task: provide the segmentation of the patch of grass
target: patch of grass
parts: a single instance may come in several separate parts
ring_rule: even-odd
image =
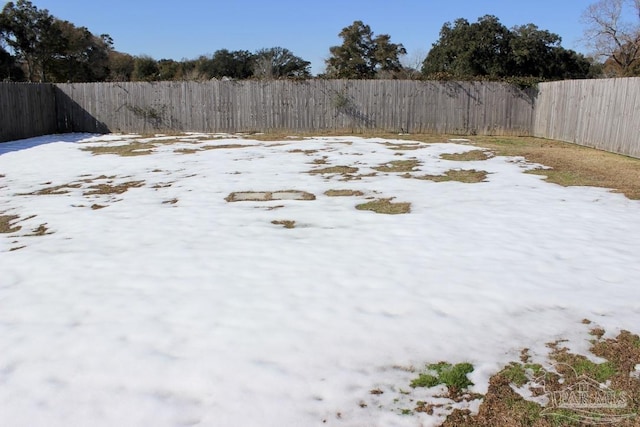
[[[397,160],[389,162],[373,168],[374,169],[381,172],[388,172],[392,173],[405,172],[411,172],[422,163],[414,158],[409,160]]]
[[[328,163],[327,158],[325,155],[324,157],[319,159],[315,159],[313,160],[313,164],[319,165],[326,164]]]
[[[271,141],[280,141],[284,140],[291,141],[297,141],[305,139],[301,136],[292,135],[281,132],[270,132],[266,133],[258,132],[248,132],[244,133],[239,133],[235,135],[242,138],[260,141],[270,142]]]
[[[97,204],[92,204],[91,207],[92,210],[97,210],[102,209],[108,206]]]
[[[428,144],[418,143],[396,143],[384,142],[383,145],[387,146],[389,149],[394,150],[414,150],[423,149],[429,147],[429,145]]]
[[[309,149],[305,150],[299,149],[293,149],[288,151],[290,153],[301,153],[306,155],[310,155],[318,152],[320,150],[314,149]]]
[[[221,149],[230,149],[245,148],[254,146],[255,145],[243,144],[222,144],[220,145],[207,145],[197,148],[186,148],[178,149],[174,150],[175,153],[186,154],[192,154],[197,152],[210,150]]]
[[[285,228],[290,229],[295,228],[295,221],[291,220],[274,220],[270,222],[275,225],[281,225]]]
[[[17,215],[0,215],[0,233],[13,233],[19,231],[21,228],[21,226],[13,225],[11,223],[20,217]]]
[[[388,198],[386,199],[381,199],[375,200],[365,203],[356,205],[356,209],[361,210],[368,210],[373,211],[380,214],[404,214],[410,212],[411,204],[407,202],[395,203],[391,202],[392,198]]]
[[[46,223],[42,224],[41,224],[29,234],[26,235],[29,236],[41,236],[49,234],[54,234],[51,232],[48,231],[50,230],[46,227]]]
[[[477,183],[485,181],[487,175],[487,171],[480,171],[474,169],[470,170],[447,170],[444,175],[424,175],[420,176],[408,174],[404,175],[405,178],[410,178],[440,182],[455,181],[465,183]]]
[[[173,205],[177,203],[178,201],[177,197],[172,199],[163,201],[162,204],[169,204]]]
[[[56,186],[48,187],[34,192],[28,193],[19,193],[18,195],[22,196],[29,195],[57,195],[68,194],[72,188],[79,188],[83,185],[79,184],[65,184]]]
[[[252,191],[232,192],[224,199],[228,202],[251,201],[261,201],[284,200],[315,200],[316,198],[314,194],[298,190],[282,190],[278,191]]]
[[[133,156],[148,155],[152,153],[153,148],[155,148],[155,144],[148,142],[143,142],[133,141],[129,143],[118,145],[99,146],[83,147],[81,150],[90,152],[94,155],[103,155],[107,154],[118,155],[124,157]]]
[[[140,180],[142,181],[130,181],[115,185],[109,184],[100,184],[89,186],[90,190],[85,192],[83,196],[96,195],[100,195],[123,194],[131,188],[135,188],[142,187],[146,181]]]
[[[331,166],[329,167],[321,168],[308,171],[309,174],[351,174],[356,173],[359,169],[355,167],[347,166]]]
[[[451,394],[457,394],[474,384],[468,379],[467,374],[473,372],[474,368],[470,363],[461,363],[453,365],[446,362],[439,362],[439,363],[427,365],[427,373],[421,373],[418,378],[411,381],[410,385],[412,388],[421,387],[425,387],[429,388],[441,384],[446,385]]]
[[[354,196],[362,196],[364,193],[360,191],[356,190],[343,189],[341,190],[331,189],[326,191],[325,190],[324,194],[330,197]]]
[[[479,161],[486,160],[491,157],[490,153],[484,150],[474,150],[463,153],[443,154],[439,157],[446,160],[459,161]]]

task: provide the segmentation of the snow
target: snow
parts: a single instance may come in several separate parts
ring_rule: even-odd
[[[71,134],[0,143],[0,215],[19,215],[20,230],[0,237],[0,426],[141,426],[408,426],[437,425],[447,413],[401,415],[401,411],[434,391],[408,387],[423,365],[440,361],[473,363],[472,392],[485,392],[490,376],[528,347],[534,356],[545,355],[547,342],[566,338],[574,351],[588,350],[586,317],[612,334],[621,329],[636,330],[640,319],[638,291],[640,240],[640,203],[600,188],[557,186],[524,171],[536,167],[520,158],[495,156],[481,162],[440,160],[441,153],[461,153],[478,147],[455,143],[432,144],[400,155],[382,142],[410,142],[350,137],[323,137],[269,142],[241,139],[247,147],[209,149],[181,155],[174,150],[238,143],[237,136],[195,134],[181,142],[158,144],[152,154],[139,156],[95,155],[81,148],[125,144],[135,136]],[[344,181],[340,174],[307,174],[309,170],[334,165],[355,165],[363,176],[389,161],[413,158],[422,162],[413,175],[442,174],[451,169],[475,169],[489,172],[486,182],[471,184],[408,179],[395,172]],[[314,194],[317,200],[225,201],[232,192],[276,192],[296,189]],[[370,197],[411,203],[411,214],[390,215],[354,209]],[[119,194],[85,194],[96,184],[120,184],[144,180],[144,185]],[[363,196],[327,197],[328,189],[360,190]],[[34,194],[41,189],[70,184],[63,194]],[[270,223],[277,220],[294,220],[295,229]],[[43,223],[50,234],[30,236]],[[460,404],[477,410],[478,401]],[[326,155],[327,165],[312,164]],[[289,152],[293,150],[319,150],[314,153]]]

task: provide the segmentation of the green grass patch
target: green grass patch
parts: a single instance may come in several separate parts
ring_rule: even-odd
[[[449,389],[451,393],[459,392],[467,388],[473,384],[466,375],[474,371],[473,365],[469,363],[461,363],[453,365],[446,362],[439,362],[439,363],[427,365],[427,372],[419,374],[419,377],[411,381],[410,385],[412,388],[421,387],[425,387],[429,388],[441,384],[445,384]]]
[[[404,214],[409,213],[411,208],[411,204],[407,202],[395,203],[391,202],[392,198],[386,199],[380,199],[357,205],[356,204],[356,209],[361,210],[368,210],[373,211],[380,214]]]

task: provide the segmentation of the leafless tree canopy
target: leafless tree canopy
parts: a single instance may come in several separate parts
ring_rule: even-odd
[[[583,16],[583,20],[586,25],[585,33],[589,47],[593,50],[593,54],[605,62],[605,70],[608,74],[616,76],[623,76],[640,75],[640,0],[599,0],[588,7]]]

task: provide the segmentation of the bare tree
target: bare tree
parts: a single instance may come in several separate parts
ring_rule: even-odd
[[[605,62],[605,73],[615,76],[631,76],[640,74],[640,0],[599,0],[588,7],[583,16],[583,21],[586,25],[585,35],[589,46],[593,51],[594,56]],[[627,15],[631,19],[625,19]]]

